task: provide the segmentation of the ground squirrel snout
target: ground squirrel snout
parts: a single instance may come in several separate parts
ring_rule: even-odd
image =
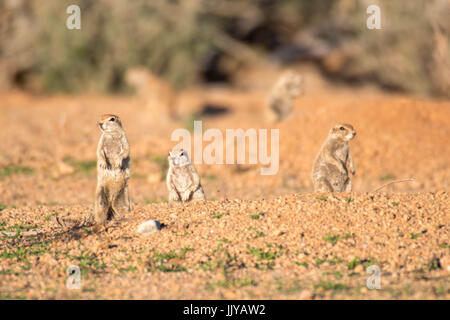
[[[297,97],[302,93],[302,86],[303,80],[301,75],[294,71],[288,70],[282,74],[270,92],[267,101],[268,110],[271,114],[270,117],[275,121],[280,121],[284,120],[289,117],[292,111],[293,107],[293,100]]]
[[[97,149],[97,186],[95,196],[95,206],[92,218],[97,225],[105,224],[107,220],[121,216],[123,212],[130,212],[130,202],[128,188],[128,182],[130,175],[130,148],[120,119],[117,115],[109,114],[103,114],[97,124],[102,132]]]
[[[200,177],[192,163],[191,163],[188,155],[186,151],[176,146],[172,151],[170,151],[168,156],[169,168],[166,180],[169,193],[169,203],[182,202],[186,202],[192,200],[206,200],[204,192],[200,181]]]
[[[314,162],[312,173],[312,179],[314,192],[350,192],[352,189],[352,184],[348,174],[347,162],[349,162],[349,168],[353,176],[355,173],[354,165],[348,142],[356,136],[356,132],[352,125],[348,124],[339,124],[332,127]]]

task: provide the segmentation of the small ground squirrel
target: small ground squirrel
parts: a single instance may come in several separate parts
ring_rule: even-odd
[[[346,124],[338,124],[331,129],[327,138],[321,148],[319,153],[314,162],[312,173],[312,180],[314,188],[314,192],[350,192],[352,189],[351,181],[348,175],[347,162],[348,159],[351,172],[354,176],[355,172],[352,156],[349,149],[348,141],[354,138],[356,133],[352,125]]]
[[[169,164],[169,168],[166,181],[169,192],[169,203],[180,202],[186,202],[192,200],[206,200],[204,192],[200,182],[200,178],[194,166],[190,161],[187,152],[179,147],[175,147],[169,154],[168,158]]]
[[[98,225],[104,225],[106,221],[116,217],[120,217],[124,211],[130,212],[130,202],[128,188],[128,182],[130,175],[130,150],[128,142],[119,117],[111,114],[104,114],[98,124],[102,133],[97,150],[97,187],[95,197],[95,206],[93,216],[94,222]]]
[[[267,100],[268,109],[271,114],[271,118],[276,121],[281,121],[287,118],[291,114],[293,106],[293,99],[298,96],[301,92],[302,78],[299,74],[291,70],[288,70],[282,74],[272,89]]]

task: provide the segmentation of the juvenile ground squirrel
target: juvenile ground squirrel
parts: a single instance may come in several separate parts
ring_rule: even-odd
[[[206,200],[204,192],[200,182],[200,178],[194,166],[190,161],[187,152],[179,147],[175,147],[169,154],[168,158],[169,164],[168,174],[166,180],[169,193],[169,203],[180,202],[186,202],[190,200]]]
[[[347,162],[348,159],[351,172],[354,176],[355,172],[352,156],[349,149],[348,141],[354,138],[356,134],[356,132],[351,124],[338,124],[331,129],[327,138],[321,148],[319,153],[314,162],[312,173],[312,180],[314,188],[314,192],[350,192],[352,188],[351,180],[348,175]]]
[[[119,117],[111,114],[104,114],[98,124],[102,133],[97,150],[97,185],[95,197],[95,206],[93,214],[94,221],[98,225],[104,225],[106,221],[116,217],[120,217],[124,211],[130,212],[130,202],[128,188],[128,182],[130,175],[130,150],[128,142]]]
[[[147,107],[153,114],[164,112],[172,119],[177,119],[177,113],[175,104],[176,102],[176,93],[170,84],[160,77],[153,74],[145,67],[135,67],[127,70],[125,76],[126,83],[135,88],[137,95],[144,99]]]
[[[267,101],[268,110],[270,114],[270,119],[277,121],[281,121],[287,118],[290,114],[292,110],[293,106],[293,99],[298,96],[299,96],[301,92],[302,78],[298,73],[291,70],[288,70],[282,74],[270,92]]]

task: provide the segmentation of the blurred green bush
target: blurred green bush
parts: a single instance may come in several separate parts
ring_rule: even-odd
[[[167,79],[178,88],[205,80],[226,80],[230,70],[224,67],[224,59],[237,60],[241,63],[252,64],[252,58],[257,56],[264,60],[274,59],[281,63],[309,60],[319,65],[325,73],[335,79],[353,82],[372,81],[384,87],[421,94],[450,96],[449,61],[450,4],[445,0],[385,1],[349,0],[182,0],[132,0],[45,0],[5,0],[0,2],[0,88],[15,84],[44,91],[85,92],[118,92],[126,90],[123,78],[125,70],[131,66],[142,65]],[[380,4],[382,11],[382,30],[367,30],[366,25],[366,7],[371,4]],[[81,8],[81,30],[67,30],[66,25],[66,7],[77,3]]]

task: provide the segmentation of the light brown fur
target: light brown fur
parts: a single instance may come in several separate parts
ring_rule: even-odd
[[[176,100],[176,93],[170,84],[160,77],[153,74],[145,67],[135,67],[127,70],[125,77],[126,82],[131,86],[135,88],[137,95],[146,101],[146,105],[149,110],[156,115],[161,113],[161,110],[165,110],[166,114],[172,119],[177,119]]]
[[[121,217],[123,212],[130,212],[130,202],[128,188],[128,182],[130,175],[130,150],[128,142],[119,117],[111,114],[104,114],[98,124],[102,133],[97,150],[97,186],[95,196],[95,206],[92,219],[98,226],[103,225],[109,220],[113,218]]]
[[[347,160],[349,163],[350,171],[354,176],[355,172],[352,156],[347,142],[355,137],[356,133],[352,125],[346,124],[338,124],[331,129],[327,138],[321,148],[319,153],[314,162],[312,173],[312,179],[314,190],[314,192],[350,192],[352,189],[352,184],[348,175]]]
[[[169,168],[166,181],[169,192],[169,203],[172,204],[178,202],[186,202],[192,200],[206,200],[204,192],[200,181],[200,177],[192,163],[190,161],[186,151],[180,148],[176,147],[169,153],[168,159],[169,163]]]
[[[289,117],[292,111],[293,107],[293,101],[296,97],[300,95],[301,91],[302,77],[297,73],[293,71],[289,70],[282,74],[272,89],[267,100],[267,108],[269,112],[269,116],[272,120],[277,121],[282,121]]]

